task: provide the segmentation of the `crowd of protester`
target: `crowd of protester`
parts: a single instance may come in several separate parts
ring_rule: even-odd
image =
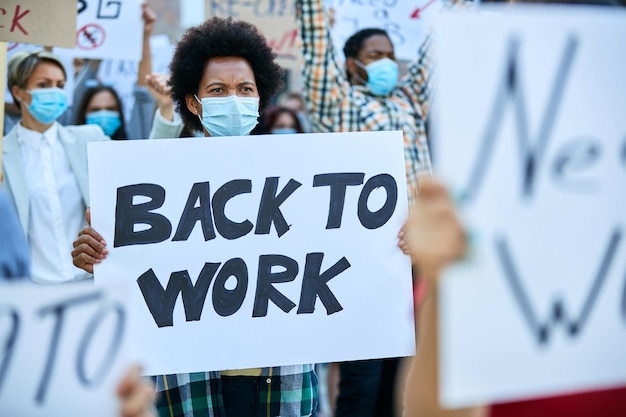
[[[390,358],[328,364],[328,380],[318,381],[314,364],[249,369],[154,376],[154,381],[140,377],[138,367],[131,368],[118,387],[122,416],[293,416],[360,417],[601,415],[606,409],[615,415],[626,415],[626,389],[621,389],[549,399],[448,410],[438,404],[437,336],[438,280],[442,268],[463,256],[468,242],[445,187],[428,177],[432,174],[426,128],[431,97],[430,38],[421,46],[405,74],[400,75],[392,40],[383,28],[362,29],[347,39],[341,57],[331,41],[331,22],[321,0],[296,0],[296,18],[303,54],[301,91],[277,97],[284,74],[267,42],[255,25],[230,18],[211,17],[199,25],[188,29],[178,43],[167,74],[152,74],[149,40],[157,17],[146,4],[142,4],[144,31],[133,106],[127,119],[119,95],[107,80],[97,79],[99,61],[76,60],[76,68],[69,69],[49,50],[15,53],[8,62],[7,83],[13,102],[5,113],[0,204],[0,280],[28,279],[44,285],[92,279],[93,265],[105,261],[108,253],[103,237],[89,223],[89,199],[86,143],[92,141],[194,137],[242,136],[253,134],[299,134],[311,132],[402,131],[411,215],[398,236],[398,245],[413,261],[415,286],[424,289],[416,303],[417,356],[408,359]],[[73,107],[64,88],[69,76],[74,78]],[[324,386],[330,410],[320,406],[319,386]],[[281,384],[267,384],[271,377],[279,377]]]

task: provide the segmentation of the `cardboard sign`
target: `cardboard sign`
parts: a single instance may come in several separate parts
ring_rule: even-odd
[[[73,29],[76,25],[76,16],[77,12],[75,0],[57,0],[53,1],[43,0],[3,0],[0,10],[0,41],[8,41],[41,44],[49,46],[73,47],[75,40],[75,33]]]
[[[130,284],[131,302],[141,307],[141,350],[148,374],[173,373],[233,369],[412,355],[414,346],[410,260],[397,248],[397,234],[407,216],[407,196],[401,131],[392,132],[289,135],[138,141],[89,145],[90,182],[93,225],[108,243],[109,255],[95,270],[96,284],[122,281]],[[310,337],[322,333],[324,338]]]
[[[626,13],[618,8],[555,7],[530,8],[485,9],[484,13],[445,16],[437,28],[437,97],[433,114],[434,144],[439,163],[439,173],[458,197],[466,225],[475,237],[469,260],[448,270],[441,290],[441,400],[449,406],[496,402],[626,385],[626,190],[626,78],[626,60],[615,56],[626,36]]]
[[[124,59],[139,60],[141,56],[141,49],[143,33],[143,24],[141,18],[141,0],[78,0],[78,13],[75,36],[75,41],[71,50],[54,50],[60,54],[67,54],[74,57],[108,59]]]
[[[116,389],[130,363],[130,346],[128,335],[134,334],[131,325],[132,316],[127,308],[124,287],[104,288],[95,288],[92,282],[54,286],[43,286],[30,283],[0,284],[0,408],[4,415],[13,417],[64,416],[93,416],[110,417],[118,414],[119,402],[115,395]]]
[[[278,63],[285,68],[298,68],[300,53],[297,44],[298,35],[295,20],[295,0],[261,0],[253,1],[231,0],[205,0],[206,17],[218,16],[223,17],[231,16],[235,19],[248,21],[258,27],[263,33],[272,49],[278,56]]]
[[[367,28],[380,28],[386,30],[394,46],[396,59],[412,60],[416,58],[418,49],[422,44],[429,28],[433,15],[441,9],[442,1],[438,0],[401,1],[397,0],[358,1],[339,0],[324,0],[326,7],[334,9],[334,24],[332,30],[333,40],[338,51],[342,51],[346,40],[357,31]],[[343,52],[337,55],[343,58]]]

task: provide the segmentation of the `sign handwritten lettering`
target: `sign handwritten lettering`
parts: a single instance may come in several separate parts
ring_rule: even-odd
[[[131,284],[131,299],[143,311],[141,337],[148,373],[190,372],[409,355],[413,352],[413,341],[410,262],[396,247],[396,236],[408,213],[401,132],[361,133],[259,136],[255,137],[140,141],[89,147],[90,185],[92,192],[92,218],[94,227],[102,233],[111,250],[107,260],[95,268],[96,283],[123,281]],[[286,336],[277,344],[257,344],[278,330]],[[319,331],[333,336],[333,346],[307,336]],[[116,171],[105,170],[115,160]],[[358,147],[359,153],[343,158]],[[382,337],[387,343],[374,343]]]
[[[6,415],[31,417],[56,415],[77,416],[89,415],[106,417],[116,415],[118,404],[114,392],[125,370],[129,365],[129,346],[127,340],[131,321],[125,300],[124,291],[119,288],[95,288],[91,282],[58,286],[37,286],[30,284],[2,284],[0,290],[0,407]],[[71,408],[67,405],[71,397]]]
[[[0,6],[0,41],[20,42],[50,46],[72,47],[74,43],[75,33],[73,29],[76,25],[76,4],[75,0],[44,1],[40,0],[4,0]]]
[[[626,384],[626,363],[622,358],[626,347],[626,211],[626,165],[624,161],[626,127],[621,116],[626,109],[626,62],[614,58],[621,37],[626,36],[626,13],[618,10],[534,8],[486,9],[487,13],[442,16],[438,30],[438,95],[433,122],[440,172],[458,196],[464,219],[477,238],[469,260],[449,269],[442,290],[442,400],[450,406],[503,401],[622,385]],[[468,70],[468,60],[482,63]]]
[[[352,0],[324,0],[325,7],[334,9],[334,25],[332,31],[333,40],[337,50],[342,51],[346,40],[357,31],[367,28],[380,28],[386,30],[394,46],[396,58],[407,60],[415,60],[417,52],[426,37],[433,14],[441,8],[441,0],[423,0],[421,5],[419,1],[381,0],[356,1]],[[338,55],[343,57],[342,52]]]

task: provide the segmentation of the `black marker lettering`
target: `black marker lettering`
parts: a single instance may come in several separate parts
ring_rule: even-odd
[[[212,296],[213,306],[217,314],[223,317],[232,315],[237,312],[243,303],[245,298],[248,286],[248,271],[245,262],[240,258],[233,258],[226,262],[219,272],[214,283]],[[234,277],[237,282],[236,287],[230,290],[225,287],[226,282],[230,277]]]
[[[112,305],[104,306],[97,311],[92,318],[89,323],[79,345],[76,361],[76,369],[79,380],[84,386],[89,387],[99,384],[105,378],[117,356],[120,348],[126,322],[126,315],[122,306],[118,304]],[[86,362],[86,358],[91,341],[95,332],[99,328],[106,316],[110,312],[115,313],[116,322],[116,326],[107,350],[101,362],[99,367],[92,377],[89,377],[85,369]]]
[[[279,177],[269,177],[266,178],[258,213],[255,234],[269,234],[270,229],[272,222],[275,226],[279,238],[286,233],[290,227],[287,223],[280,209],[280,205],[303,184],[291,179],[278,195],[276,194],[278,186]]]
[[[328,281],[337,276],[351,266],[347,259],[343,257],[331,267],[324,272],[320,274],[322,261],[324,257],[324,253],[309,253],[306,257],[306,261],[299,304],[297,314],[304,314],[313,313],[315,307],[315,303],[318,296],[326,309],[328,315],[341,311],[343,308],[327,285]]]
[[[205,242],[216,237],[212,217],[210,199],[210,189],[209,182],[201,182],[193,185],[189,195],[178,226],[172,241],[183,241],[188,239],[196,223],[199,221],[201,225]],[[199,202],[199,206],[196,208],[196,202]]]
[[[232,198],[237,195],[251,192],[252,188],[251,180],[246,180],[241,179],[230,181],[220,187],[215,193],[212,199],[212,203],[215,225],[220,235],[229,240],[237,239],[249,233],[253,227],[252,223],[248,220],[238,223],[231,220],[226,217],[225,210],[226,203]]]
[[[364,186],[359,197],[358,204],[358,217],[362,225],[368,229],[376,229],[386,224],[393,214],[396,207],[398,195],[396,181],[390,174],[379,174],[369,179]],[[372,212],[367,207],[368,198],[373,191],[382,186],[386,192],[386,200],[384,204],[378,211]]]
[[[159,243],[169,238],[172,230],[172,225],[166,217],[152,211],[162,206],[165,200],[165,189],[159,185],[143,183],[121,187],[117,189],[114,240],[114,247],[141,244]],[[150,201],[133,206],[133,199],[136,196],[150,197]],[[151,228],[141,231],[134,231],[135,224],[147,224]]]
[[[162,287],[154,272],[150,269],[140,276],[137,281],[147,306],[155,322],[159,328],[173,326],[173,310],[180,291],[182,297],[187,321],[199,321],[200,319],[209,286],[220,264],[216,263],[205,263],[194,286],[187,271],[179,271],[171,273],[166,289]]]
[[[354,186],[363,184],[365,173],[333,173],[331,174],[319,174],[314,176],[313,183],[313,187],[330,186],[330,198],[327,224],[325,229],[333,229],[340,228],[343,214],[346,192],[348,186]]]
[[[271,284],[290,282],[294,280],[298,273],[299,269],[297,262],[289,257],[281,255],[261,255],[259,260],[257,284],[252,317],[265,317],[267,314],[269,299],[282,310],[288,314],[296,305]],[[273,266],[279,266],[285,269],[279,272],[272,272]]]

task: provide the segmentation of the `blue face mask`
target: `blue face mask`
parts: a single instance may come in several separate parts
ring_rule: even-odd
[[[56,87],[52,88],[41,88],[29,90],[33,100],[28,107],[29,113],[39,122],[46,125],[53,122],[64,113],[68,106],[67,101],[67,96],[64,90]]]
[[[249,134],[258,123],[258,117],[259,99],[256,97],[240,97],[233,95],[226,97],[206,97],[200,100],[194,95],[197,101],[202,104],[202,117],[198,116],[202,124],[209,134],[214,137],[229,136],[244,136]]]
[[[86,114],[86,124],[92,124],[100,126],[104,132],[108,136],[112,136],[121,126],[121,120],[119,112],[108,110],[101,110],[92,112]]]
[[[368,77],[366,84],[371,93],[377,96],[388,96],[397,84],[399,75],[399,69],[396,62],[388,58],[384,58],[373,62],[365,66],[357,60],[354,61],[362,68],[366,70]]]
[[[273,134],[293,134],[297,133],[297,130],[294,128],[274,128],[276,129],[272,129],[271,132]]]

